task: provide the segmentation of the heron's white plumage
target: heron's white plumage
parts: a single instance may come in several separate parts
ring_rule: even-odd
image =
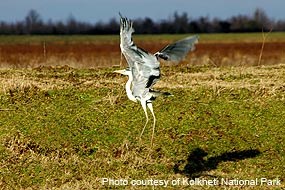
[[[132,72],[133,79],[132,86],[132,91],[135,97],[140,98],[144,98],[150,89],[160,77],[160,70],[159,68],[160,64],[155,55],[149,53],[141,48],[137,47],[132,40],[132,33],[135,31],[132,27],[132,23],[129,19],[121,17],[121,21],[120,38],[121,40],[120,47],[123,54],[127,61],[128,65]]]
[[[140,48],[135,45],[132,39],[132,34],[134,31],[133,27],[133,23],[128,19],[121,16],[120,23],[120,45],[121,51],[125,58],[128,64],[128,68],[124,70],[126,71],[121,70],[116,72],[129,76],[129,80],[126,84],[126,90],[128,98],[133,101],[140,101],[146,116],[147,120],[141,134],[142,135],[146,126],[148,122],[147,107],[148,107],[152,114],[154,120],[153,125],[153,130],[151,142],[153,142],[153,138],[155,126],[156,119],[154,113],[152,105],[152,101],[158,96],[163,94],[168,95],[170,93],[162,93],[151,90],[156,82],[160,79],[160,64],[158,60],[160,58],[167,60],[179,62],[178,61],[182,60],[186,56],[188,52],[194,49],[194,45],[198,40],[198,36],[194,36],[185,38],[169,45],[165,47],[161,50],[154,54],[152,54]]]

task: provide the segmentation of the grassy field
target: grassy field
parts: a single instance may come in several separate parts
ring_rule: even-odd
[[[154,146],[150,148],[151,126],[150,122],[141,140],[139,136],[145,121],[145,117],[140,105],[128,100],[123,86],[128,78],[112,73],[116,68],[73,68],[56,62],[75,52],[76,47],[84,47],[80,53],[88,59],[94,47],[96,50],[94,59],[98,59],[98,53],[108,63],[111,59],[105,45],[115,43],[101,37],[101,42],[94,46],[84,37],[76,36],[74,43],[67,35],[68,43],[62,47],[70,49],[68,54],[63,53],[65,49],[54,50],[56,58],[50,59],[51,67],[42,57],[42,51],[37,52],[41,44],[41,38],[30,36],[39,45],[22,55],[28,62],[32,62],[29,67],[6,67],[0,69],[0,189],[172,189],[222,189],[281,189],[285,188],[285,134],[285,62],[283,62],[282,53],[278,52],[280,59],[270,59],[264,55],[261,66],[246,63],[253,58],[241,52],[239,56],[226,58],[234,64],[222,64],[225,53],[219,53],[221,59],[217,59],[202,46],[198,46],[195,53],[178,66],[169,66],[162,64],[162,79],[156,84],[155,89],[171,92],[173,97],[159,98],[153,103],[157,119],[157,125],[155,133]],[[0,42],[3,46],[0,52],[0,63],[8,57],[10,50],[2,50],[10,45],[24,50],[31,46],[27,46],[24,37],[12,42],[2,36]],[[224,36],[218,35],[200,35],[205,39],[220,40]],[[116,58],[112,61],[118,65],[120,58],[117,49],[112,49]],[[167,185],[159,181],[157,186],[151,186],[151,180],[168,180]],[[219,181],[217,185],[197,184],[201,180],[209,182]],[[232,41],[223,41],[231,48],[237,41],[232,36]],[[208,58],[199,59],[200,64],[192,64],[199,56]],[[252,180],[250,185],[242,185],[247,180]],[[51,39],[50,44],[59,37],[46,37]],[[148,36],[138,36],[142,39],[152,39]],[[84,64],[77,54],[78,62]],[[138,185],[143,182],[148,185]],[[280,38],[279,34],[273,34]]]

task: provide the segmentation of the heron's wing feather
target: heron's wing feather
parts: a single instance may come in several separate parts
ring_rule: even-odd
[[[133,31],[134,33],[133,25],[132,27],[133,23],[133,22],[127,18],[121,16],[120,21],[120,41],[121,39],[120,44],[121,48],[128,47],[133,45],[132,36]]]
[[[133,23],[128,18],[124,17],[121,16],[121,14],[120,14],[121,18],[120,19],[120,47],[121,51],[126,59],[129,66],[130,67],[134,66],[133,65],[133,61],[132,61],[130,56],[127,51],[134,45],[132,38],[132,34],[134,31],[133,26],[132,28]]]
[[[187,37],[183,39],[168,45],[161,50],[154,54],[157,56],[165,60],[178,62],[185,58],[189,51],[193,51],[195,48],[194,44],[198,42],[198,36],[197,35],[193,36]]]
[[[132,33],[135,31],[132,27],[132,23],[128,18],[121,17],[120,22],[121,26],[120,31],[120,36],[121,40],[120,47],[122,52],[128,63],[128,64],[132,71],[133,77],[133,81],[132,83],[134,94],[138,94],[140,93],[138,89],[142,89],[149,88],[154,85],[157,80],[159,79],[160,75],[159,63],[156,57],[143,49],[136,46],[132,40]]]

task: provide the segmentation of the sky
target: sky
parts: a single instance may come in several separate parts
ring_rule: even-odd
[[[156,21],[167,19],[176,11],[179,13],[186,12],[190,18],[198,18],[202,16],[207,16],[210,18],[216,18],[225,19],[237,14],[251,15],[256,8],[260,8],[264,10],[270,18],[277,20],[281,19],[285,21],[285,13],[284,9],[285,5],[285,0],[0,0],[0,21],[14,22],[23,20],[29,10],[33,9],[37,11],[45,22],[50,19],[54,21],[65,21],[71,16],[78,20],[93,23],[100,21],[106,22],[113,18],[119,18],[118,13],[119,12],[132,19],[148,17]]]

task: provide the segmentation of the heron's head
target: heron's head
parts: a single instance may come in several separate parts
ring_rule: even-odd
[[[130,69],[128,68],[121,70],[117,70],[113,72],[118,73],[124,75],[130,76],[132,74]]]

